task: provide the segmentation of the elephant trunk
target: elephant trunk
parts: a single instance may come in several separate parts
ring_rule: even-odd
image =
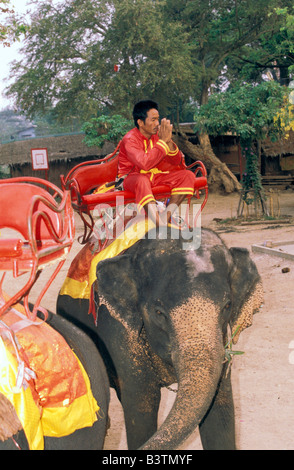
[[[207,345],[203,345],[203,349],[200,354],[195,355],[195,351],[188,348],[186,352],[177,363],[176,369],[178,373],[178,390],[176,399],[169,414],[159,429],[141,448],[141,450],[176,450],[190,434],[195,430],[202,420],[207,412],[213,400],[222,372],[224,357],[224,349],[221,342],[219,347],[212,350],[207,350]]]
[[[204,299],[198,298],[193,300],[195,309],[191,309],[191,303],[181,307],[174,311],[172,317],[174,335],[173,342],[174,348],[172,358],[178,380],[178,393],[172,409],[162,425],[154,435],[142,446],[142,450],[173,450],[178,448],[183,442],[199,425],[207,412],[213,400],[222,374],[224,359],[223,335],[218,322],[218,314],[216,306]]]

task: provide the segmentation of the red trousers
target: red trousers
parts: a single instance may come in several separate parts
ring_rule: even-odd
[[[148,202],[156,202],[152,192],[152,188],[159,185],[168,185],[171,189],[171,195],[182,195],[193,196],[194,192],[195,176],[191,171],[183,169],[164,172],[152,172],[152,171],[144,173],[132,173],[125,178],[124,183],[124,189],[135,193],[136,202],[138,206],[139,212]]]

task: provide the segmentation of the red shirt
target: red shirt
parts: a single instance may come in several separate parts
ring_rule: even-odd
[[[138,128],[134,128],[126,134],[122,140],[120,147],[118,159],[118,175],[120,176],[129,175],[130,173],[139,172],[142,170],[147,171],[157,167],[159,170],[166,171],[176,169],[180,167],[183,168],[186,166],[180,166],[183,160],[183,156],[182,153],[174,143],[176,150],[172,152],[164,141],[159,139],[158,135],[153,135],[149,140],[140,132]]]

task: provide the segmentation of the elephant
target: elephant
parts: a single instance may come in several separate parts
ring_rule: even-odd
[[[219,236],[210,229],[201,228],[201,245],[194,247],[186,243],[187,237],[183,232],[176,238],[168,231],[164,237],[158,232],[143,238],[119,255],[99,262],[97,266],[97,278],[93,289],[97,315],[96,324],[92,315],[87,314],[88,304],[87,300],[59,294],[57,302],[57,312],[89,333],[100,351],[107,369],[111,386],[115,389],[123,408],[129,450],[174,450],[180,447],[198,425],[203,449],[236,449],[234,406],[231,382],[231,356],[226,355],[226,345],[231,337],[235,345],[242,330],[250,326],[263,300],[263,291],[260,275],[246,248],[228,248]],[[172,408],[162,425],[158,428],[157,420],[162,388],[176,383],[178,387],[176,398]]]
[[[49,312],[46,322],[53,328],[60,333],[70,347],[75,353],[83,365],[90,380],[91,388],[94,397],[99,405],[98,418],[92,427],[87,427],[77,430],[72,434],[61,437],[48,437],[44,436],[44,450],[102,450],[107,430],[109,425],[108,418],[108,411],[110,399],[110,388],[107,373],[104,364],[96,347],[88,336],[82,331],[74,325],[58,315]],[[13,407],[4,395],[0,394],[0,412],[6,409],[7,416],[0,415],[0,450],[29,450],[29,445],[25,433],[17,416]],[[7,428],[6,437],[1,437],[1,426],[5,428],[5,423]],[[9,429],[13,430],[9,434]]]

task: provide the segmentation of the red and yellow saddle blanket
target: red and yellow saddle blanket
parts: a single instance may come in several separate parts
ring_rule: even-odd
[[[136,222],[131,224],[114,239],[110,241],[106,247],[101,251],[99,251],[99,246],[94,237],[84,247],[77,255],[72,262],[59,295],[67,295],[75,299],[85,299],[89,300],[89,313],[93,314],[95,321],[97,321],[95,309],[92,302],[92,287],[96,279],[96,269],[99,262],[105,259],[112,258],[121,254],[145,236],[148,231],[156,226],[150,219],[136,217]]]
[[[18,304],[0,317],[0,391],[12,403],[21,422],[31,450],[44,450],[44,436],[57,437],[68,435],[81,428],[92,426],[97,419],[97,414],[99,407],[92,393],[89,379],[82,365],[62,336],[46,323],[39,320],[33,322],[27,319],[22,305]]]

